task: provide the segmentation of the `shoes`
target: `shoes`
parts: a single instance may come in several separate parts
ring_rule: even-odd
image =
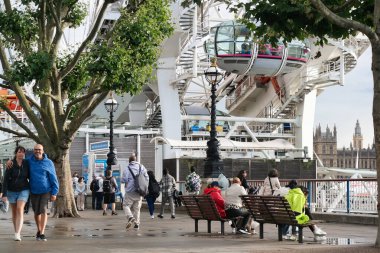
[[[171,215],[171,219],[175,219],[175,215]]]
[[[254,235],[258,234],[257,233],[254,228],[252,231],[253,236]]]
[[[106,211],[103,211],[103,216],[106,216],[107,215]]]
[[[151,219],[154,219],[154,215],[151,215]]]
[[[40,234],[39,239],[41,241],[47,241],[47,240],[44,234]]]
[[[21,237],[19,233],[15,233],[14,241],[21,241]]]
[[[35,237],[38,242],[40,239],[40,231],[37,232]]]
[[[288,235],[284,235],[282,236],[283,240],[288,240],[295,241],[299,238],[295,235],[286,234]]]
[[[139,229],[139,225],[137,224],[135,224],[134,227],[134,229]]]
[[[235,234],[236,234],[236,228],[234,226],[232,229],[232,233]]]
[[[163,217],[163,215],[159,214],[157,217],[162,219]]]
[[[314,235],[317,236],[325,236],[328,234],[326,232],[319,228],[316,228],[314,231]]]
[[[126,229],[129,229],[135,221],[135,218],[133,217],[129,217],[128,221],[126,225]]]
[[[112,210],[112,215],[117,215],[117,212],[113,211]]]
[[[239,229],[238,231],[237,229],[237,234],[245,234],[249,235],[250,233],[247,231],[243,229]]]

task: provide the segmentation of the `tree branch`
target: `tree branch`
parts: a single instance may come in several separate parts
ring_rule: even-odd
[[[93,96],[98,93],[99,93],[104,90],[102,89],[98,89],[94,90],[81,97],[79,97],[71,101],[67,106],[67,108],[69,108],[76,104],[77,103],[78,103],[88,98]]]
[[[8,12],[8,13],[12,11],[11,1],[9,0],[5,0],[3,1],[4,3],[6,12]]]
[[[34,138],[30,136],[25,133],[21,133],[10,129],[6,128],[0,126],[0,131],[1,131],[5,132],[10,133],[19,137],[24,137],[32,139],[37,140],[35,139]]]
[[[349,20],[341,17],[333,12],[320,0],[310,0],[310,1],[315,8],[320,11],[321,14],[327,19],[334,24],[344,28],[351,28],[355,30],[359,31],[366,35],[370,40],[374,41],[378,41],[378,37],[376,33],[369,27],[359,22],[353,20]]]
[[[76,114],[73,119],[69,124],[67,130],[68,128],[68,132],[69,136],[74,134],[82,124],[86,118],[87,119],[90,116],[92,111],[107,97],[109,91],[105,91],[100,94],[94,99],[93,99],[92,103],[88,103],[86,104],[90,105],[85,108],[84,104],[87,101],[82,102],[83,106],[79,107],[83,110],[79,110]]]
[[[7,85],[3,84],[0,83],[0,87],[3,88],[7,89],[11,89],[11,87]]]
[[[342,11],[348,7],[349,7],[358,0],[346,0],[346,3],[345,1],[342,5],[338,6],[335,6],[335,8],[332,8],[331,11],[335,13],[337,13]]]
[[[10,71],[11,68],[7,57],[5,51],[2,41],[0,39],[0,59],[1,65],[3,69],[4,73]]]
[[[62,79],[74,68],[78,61],[81,55],[87,47],[90,42],[94,39],[98,31],[105,12],[109,4],[118,1],[116,0],[105,0],[99,12],[99,14],[95,23],[90,33],[86,39],[84,40],[73,58],[61,72],[59,78]]]
[[[47,134],[46,130],[41,122],[40,118],[38,118],[34,112],[29,104],[24,91],[22,89],[18,84],[14,84],[16,85],[12,85],[14,92],[15,92],[18,99],[26,114],[33,124],[39,134],[40,138],[49,138],[48,134]],[[43,115],[43,108],[39,108],[39,112]]]
[[[60,23],[60,18],[58,17],[56,11],[55,13],[55,9],[51,0],[48,1],[48,6],[55,22],[55,26],[57,30],[57,32],[62,33],[62,31]]]
[[[8,81],[7,77],[5,75],[1,74],[0,73],[0,78],[6,81]]]
[[[0,108],[7,112],[10,117],[11,115],[11,117],[16,123],[18,125],[28,133],[30,137],[34,138],[38,138],[37,137],[25,124],[20,121],[17,117],[8,107],[8,106],[3,103],[0,103]]]

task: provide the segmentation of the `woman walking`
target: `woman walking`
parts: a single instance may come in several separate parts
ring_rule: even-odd
[[[152,219],[154,219],[154,204],[156,200],[156,199],[160,194],[160,188],[158,183],[153,172],[154,171],[149,170],[147,173],[149,177],[148,194],[146,197],[146,199],[148,206],[149,212]]]
[[[6,170],[4,179],[3,188],[3,201],[9,200],[10,205],[12,210],[12,219],[14,227],[15,234],[14,241],[21,241],[21,230],[23,225],[24,219],[23,215],[24,213],[24,208],[25,204],[28,200],[29,194],[29,165],[25,159],[25,148],[21,146],[17,146],[14,153],[15,155],[13,162],[12,167]]]

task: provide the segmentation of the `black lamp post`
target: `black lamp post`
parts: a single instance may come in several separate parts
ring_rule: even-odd
[[[216,59],[213,59],[211,65],[208,69],[204,71],[205,77],[211,86],[211,113],[210,111],[211,119],[210,139],[207,143],[207,157],[205,160],[205,166],[204,177],[208,178],[209,177],[216,178],[223,170],[223,162],[220,157],[219,145],[219,141],[217,140],[216,121],[216,97],[215,93],[216,91],[216,87],[220,82],[223,78],[224,74],[218,69],[216,63]]]
[[[111,170],[112,169],[112,165],[116,165],[117,163],[116,155],[114,151],[113,138],[113,113],[117,110],[118,106],[118,104],[116,100],[111,96],[104,104],[107,111],[108,112],[110,113],[109,119],[110,127],[110,141],[109,152],[107,155],[107,170]]]

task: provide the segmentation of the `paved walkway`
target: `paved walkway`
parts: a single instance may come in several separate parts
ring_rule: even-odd
[[[309,230],[305,229],[304,245],[291,241],[277,242],[277,228],[273,225],[265,225],[265,239],[261,240],[258,235],[235,235],[230,233],[230,229],[226,223],[226,235],[223,236],[217,233],[220,229],[220,222],[213,222],[212,232],[216,232],[210,235],[206,233],[206,221],[200,221],[199,229],[202,233],[194,234],[194,222],[185,214],[178,214],[175,220],[171,220],[167,214],[163,219],[150,219],[149,215],[144,209],[141,215],[141,230],[125,230],[126,220],[121,210],[118,216],[102,216],[101,211],[87,211],[81,212],[82,218],[75,219],[71,218],[57,219],[49,218],[46,234],[48,242],[36,241],[34,237],[36,230],[32,214],[26,215],[24,227],[22,233],[22,242],[13,242],[13,230],[9,213],[0,215],[0,253],[36,252],[40,253],[49,252],[80,252],[103,253],[110,252],[114,253],[123,252],[163,252],[167,253],[176,252],[288,252],[342,252],[347,253],[360,252],[379,253],[380,249],[376,249],[371,246],[375,242],[377,227],[373,226],[331,223],[326,223],[321,226],[329,235],[325,244],[314,242],[312,234]]]

